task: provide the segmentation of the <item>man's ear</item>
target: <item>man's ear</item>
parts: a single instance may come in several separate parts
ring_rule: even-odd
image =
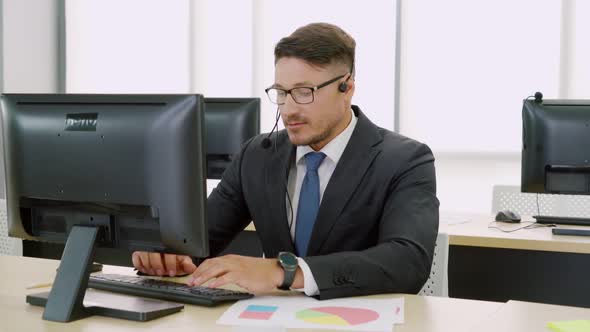
[[[343,82],[339,87],[339,90],[345,94],[345,100],[350,103],[354,94],[355,88],[355,82],[353,77],[350,77],[347,81]],[[345,84],[346,86],[346,90],[344,91],[343,92],[340,88]]]

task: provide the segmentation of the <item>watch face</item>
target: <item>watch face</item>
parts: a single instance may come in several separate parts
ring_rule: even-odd
[[[287,252],[281,252],[278,257],[282,265],[287,266],[296,266],[297,264],[297,258],[294,254]]]

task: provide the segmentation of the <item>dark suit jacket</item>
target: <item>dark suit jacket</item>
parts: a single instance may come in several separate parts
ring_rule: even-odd
[[[320,290],[319,299],[390,292],[417,293],[429,276],[438,228],[438,205],[433,154],[427,146],[408,138],[376,126],[357,107],[353,106],[358,121],[351,138],[325,190],[311,237],[306,262],[309,266]],[[266,257],[276,257],[280,251],[294,252],[294,245],[291,239],[287,219],[286,185],[289,168],[294,159],[296,147],[290,143],[287,133],[283,129],[273,139],[273,145],[265,150],[260,145],[265,135],[258,136],[245,143],[242,150],[225,172],[220,183],[207,200],[211,254],[216,255],[226,247],[231,240],[253,220]]]

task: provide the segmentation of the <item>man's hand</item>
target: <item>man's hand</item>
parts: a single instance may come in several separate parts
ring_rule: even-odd
[[[214,278],[217,278],[206,286],[215,288],[227,284],[235,284],[253,293],[261,293],[273,291],[283,282],[284,274],[283,270],[278,264],[276,259],[272,259],[258,258],[234,255],[227,255],[225,256],[208,259],[199,265],[187,283],[191,286],[199,286]]]
[[[143,252],[134,252],[132,255],[133,264],[136,269],[146,274],[162,276],[168,275],[172,277],[179,275],[189,274],[195,271],[196,267],[189,256],[166,254]]]

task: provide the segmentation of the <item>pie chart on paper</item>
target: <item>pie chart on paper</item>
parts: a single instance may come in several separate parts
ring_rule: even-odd
[[[371,322],[376,320],[379,318],[379,314],[375,311],[366,309],[347,307],[330,306],[326,307],[319,307],[302,310],[296,313],[296,318],[307,323],[317,324],[329,326],[353,326]]]

